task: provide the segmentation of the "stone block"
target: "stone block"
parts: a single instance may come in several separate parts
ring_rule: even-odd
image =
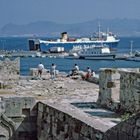
[[[128,140],[128,136],[129,137],[126,133],[120,131],[118,134],[118,140]]]
[[[6,112],[5,111],[5,102],[1,101],[0,102],[0,113]]]
[[[5,103],[5,114],[9,117],[18,117],[26,114],[22,113],[26,111],[26,113],[28,112],[30,116],[30,109],[31,111],[32,109],[35,104],[35,100],[31,97],[32,98],[28,97],[29,98],[25,97],[26,98],[22,97],[24,98],[14,97],[16,98],[4,98],[3,100]],[[28,109],[29,111],[27,111]]]
[[[38,103],[38,111],[43,112],[44,108],[44,105],[42,103]]]
[[[112,88],[116,86],[114,82],[110,81],[108,82],[107,83],[107,88]]]
[[[30,97],[26,97],[22,98],[23,102],[22,100],[23,104],[23,108],[28,108],[32,109],[35,105],[36,103],[34,98]]]
[[[22,106],[23,106],[21,102],[17,100],[12,100],[14,101],[8,101],[6,102],[5,115],[9,117],[17,117],[22,116]]]
[[[78,140],[79,138],[79,133],[77,133],[74,131],[72,131],[72,140]]]
[[[102,140],[103,136],[101,133],[97,133],[95,134],[96,138],[97,139]]]
[[[138,127],[135,127],[133,131],[133,136],[136,137],[138,136]]]
[[[139,127],[140,127],[140,118],[136,120],[136,126]]]

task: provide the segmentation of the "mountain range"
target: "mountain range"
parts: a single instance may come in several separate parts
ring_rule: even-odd
[[[68,24],[63,24],[50,21],[40,21],[34,22],[27,24],[23,25],[19,25],[11,23],[9,23],[4,26],[0,29],[0,36],[39,36],[52,37],[56,37],[60,36],[60,33],[66,31],[71,36],[92,36],[93,33],[98,31],[98,23],[100,22],[101,27],[101,31],[107,31],[107,29],[112,32],[118,35],[119,36],[140,36],[140,20],[134,19],[127,19],[123,18],[125,19],[95,19],[95,20],[78,23]]]

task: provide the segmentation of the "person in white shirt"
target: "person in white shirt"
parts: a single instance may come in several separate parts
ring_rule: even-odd
[[[87,72],[84,79],[86,80],[90,78],[92,74],[92,72],[90,68],[91,67],[87,67]]]
[[[95,73],[92,69],[91,73],[92,71],[92,77],[95,77]]]
[[[79,71],[79,67],[76,63],[74,69],[76,70],[74,71]]]
[[[41,77],[42,76],[43,68],[44,70],[44,66],[40,61],[40,64],[38,66],[38,76]]]
[[[79,66],[76,64],[75,63],[73,70],[72,68],[72,72],[71,77],[73,75],[77,75],[79,71]]]

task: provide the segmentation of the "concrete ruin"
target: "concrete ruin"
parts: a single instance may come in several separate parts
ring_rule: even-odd
[[[36,124],[36,115],[37,117],[35,106],[35,102],[34,98],[27,97],[21,98],[16,97],[14,98],[2,98],[0,104],[1,104],[1,108],[0,127],[1,131],[0,132],[0,139],[7,140],[17,140],[30,139],[36,140],[36,131],[37,133]]]
[[[100,70],[99,89],[100,89],[99,93],[99,97],[97,102],[102,106],[106,107],[112,110],[119,111],[125,111],[133,113],[136,113],[140,111],[140,69],[138,68],[129,69],[131,68],[127,69],[102,69]]]
[[[139,140],[140,138],[140,69],[101,69],[99,76],[99,85],[79,80],[73,80],[69,78],[59,76],[55,81],[49,80],[47,72],[42,74],[45,76],[44,80],[32,80],[33,76],[37,76],[33,72],[31,77],[24,78],[19,75],[20,65],[20,61],[15,60],[16,62],[8,60],[7,63],[1,62],[0,76],[2,77],[3,73],[12,74],[1,80],[1,82],[7,83],[10,81],[11,86],[6,86],[1,84],[0,93],[0,140]],[[131,113],[131,116],[125,116],[126,113]],[[123,121],[121,115],[126,117]],[[41,94],[36,95],[36,92],[40,92]]]

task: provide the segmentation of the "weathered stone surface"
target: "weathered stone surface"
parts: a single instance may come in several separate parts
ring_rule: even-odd
[[[113,101],[114,102],[115,102],[119,100],[119,80],[120,76],[118,70],[116,69],[102,69],[100,70],[99,81],[99,97],[97,102],[103,106],[106,106],[110,108]]]
[[[29,112],[30,112],[35,104],[35,100],[34,99],[29,97],[27,98],[28,97],[22,98],[18,98],[19,97],[15,98],[3,98],[3,100],[5,103],[5,112],[6,116],[11,117],[18,117],[22,116],[23,112],[23,111],[27,111],[25,109],[27,108],[28,109],[30,108]]]
[[[102,139],[103,135],[101,131],[97,130],[96,130],[90,126],[87,125],[83,122],[77,119],[72,117],[73,116],[68,115],[65,113],[50,106],[46,105],[42,103],[37,103],[42,105],[38,105],[39,107],[43,105],[46,108],[48,109],[44,110],[38,110],[37,126],[42,129],[38,129],[38,140],[45,140],[46,136],[48,139],[48,137],[53,136],[53,138],[57,140],[61,139],[63,140],[67,139],[78,140],[78,139],[82,140],[89,140],[93,138],[98,139]],[[48,132],[48,127],[44,127],[44,121],[46,122],[46,126],[47,125],[50,127]],[[43,113],[44,114],[42,119],[42,115],[38,115]],[[45,133],[41,133],[42,131],[43,130]],[[53,115],[53,119],[49,119],[52,118]],[[50,115],[45,115],[48,114]],[[43,135],[45,134],[45,136]]]
[[[18,58],[13,61],[8,60],[10,59],[5,59],[4,61],[0,61],[0,80],[4,81],[7,80],[12,80],[19,79],[20,71],[20,59]]]
[[[131,112],[139,112],[140,110],[140,86],[139,82],[140,72],[122,71],[120,71],[121,76],[120,81],[120,101],[122,108],[125,108],[123,109]]]
[[[99,86],[99,97],[97,102],[101,105],[108,108],[118,111],[123,111],[138,112],[140,111],[140,85],[139,80],[140,74],[139,69],[135,68],[137,69],[101,69],[100,73]],[[119,103],[118,106],[120,103],[120,110],[117,106],[117,109],[114,105],[114,103]]]
[[[113,82],[107,82],[107,88],[111,88],[115,87],[115,83]]]
[[[36,121],[37,123],[36,117],[37,115],[35,110],[37,109],[35,106],[35,102],[34,98],[28,97],[19,98],[21,97],[16,97],[14,98],[2,98],[0,102],[2,110],[1,108],[0,112],[1,110],[0,128],[3,129],[3,133],[7,140],[9,139],[11,140],[20,139],[18,140],[25,138],[23,137],[28,137],[28,139],[32,139],[36,140],[37,136],[36,135]],[[4,103],[4,107],[3,105]],[[10,118],[12,119],[9,119]]]
[[[139,120],[140,116],[140,113],[136,114],[138,115],[132,117],[126,121],[120,123],[109,130],[105,133],[104,138],[108,138],[108,140],[111,140],[111,138],[113,139],[112,137],[116,136],[117,138],[117,140],[123,140],[121,139],[126,140],[130,140],[128,139],[133,140],[138,140],[140,137],[140,127],[139,127],[136,125]],[[133,122],[133,125],[130,123]]]
[[[136,126],[140,127],[140,117],[136,122]]]

